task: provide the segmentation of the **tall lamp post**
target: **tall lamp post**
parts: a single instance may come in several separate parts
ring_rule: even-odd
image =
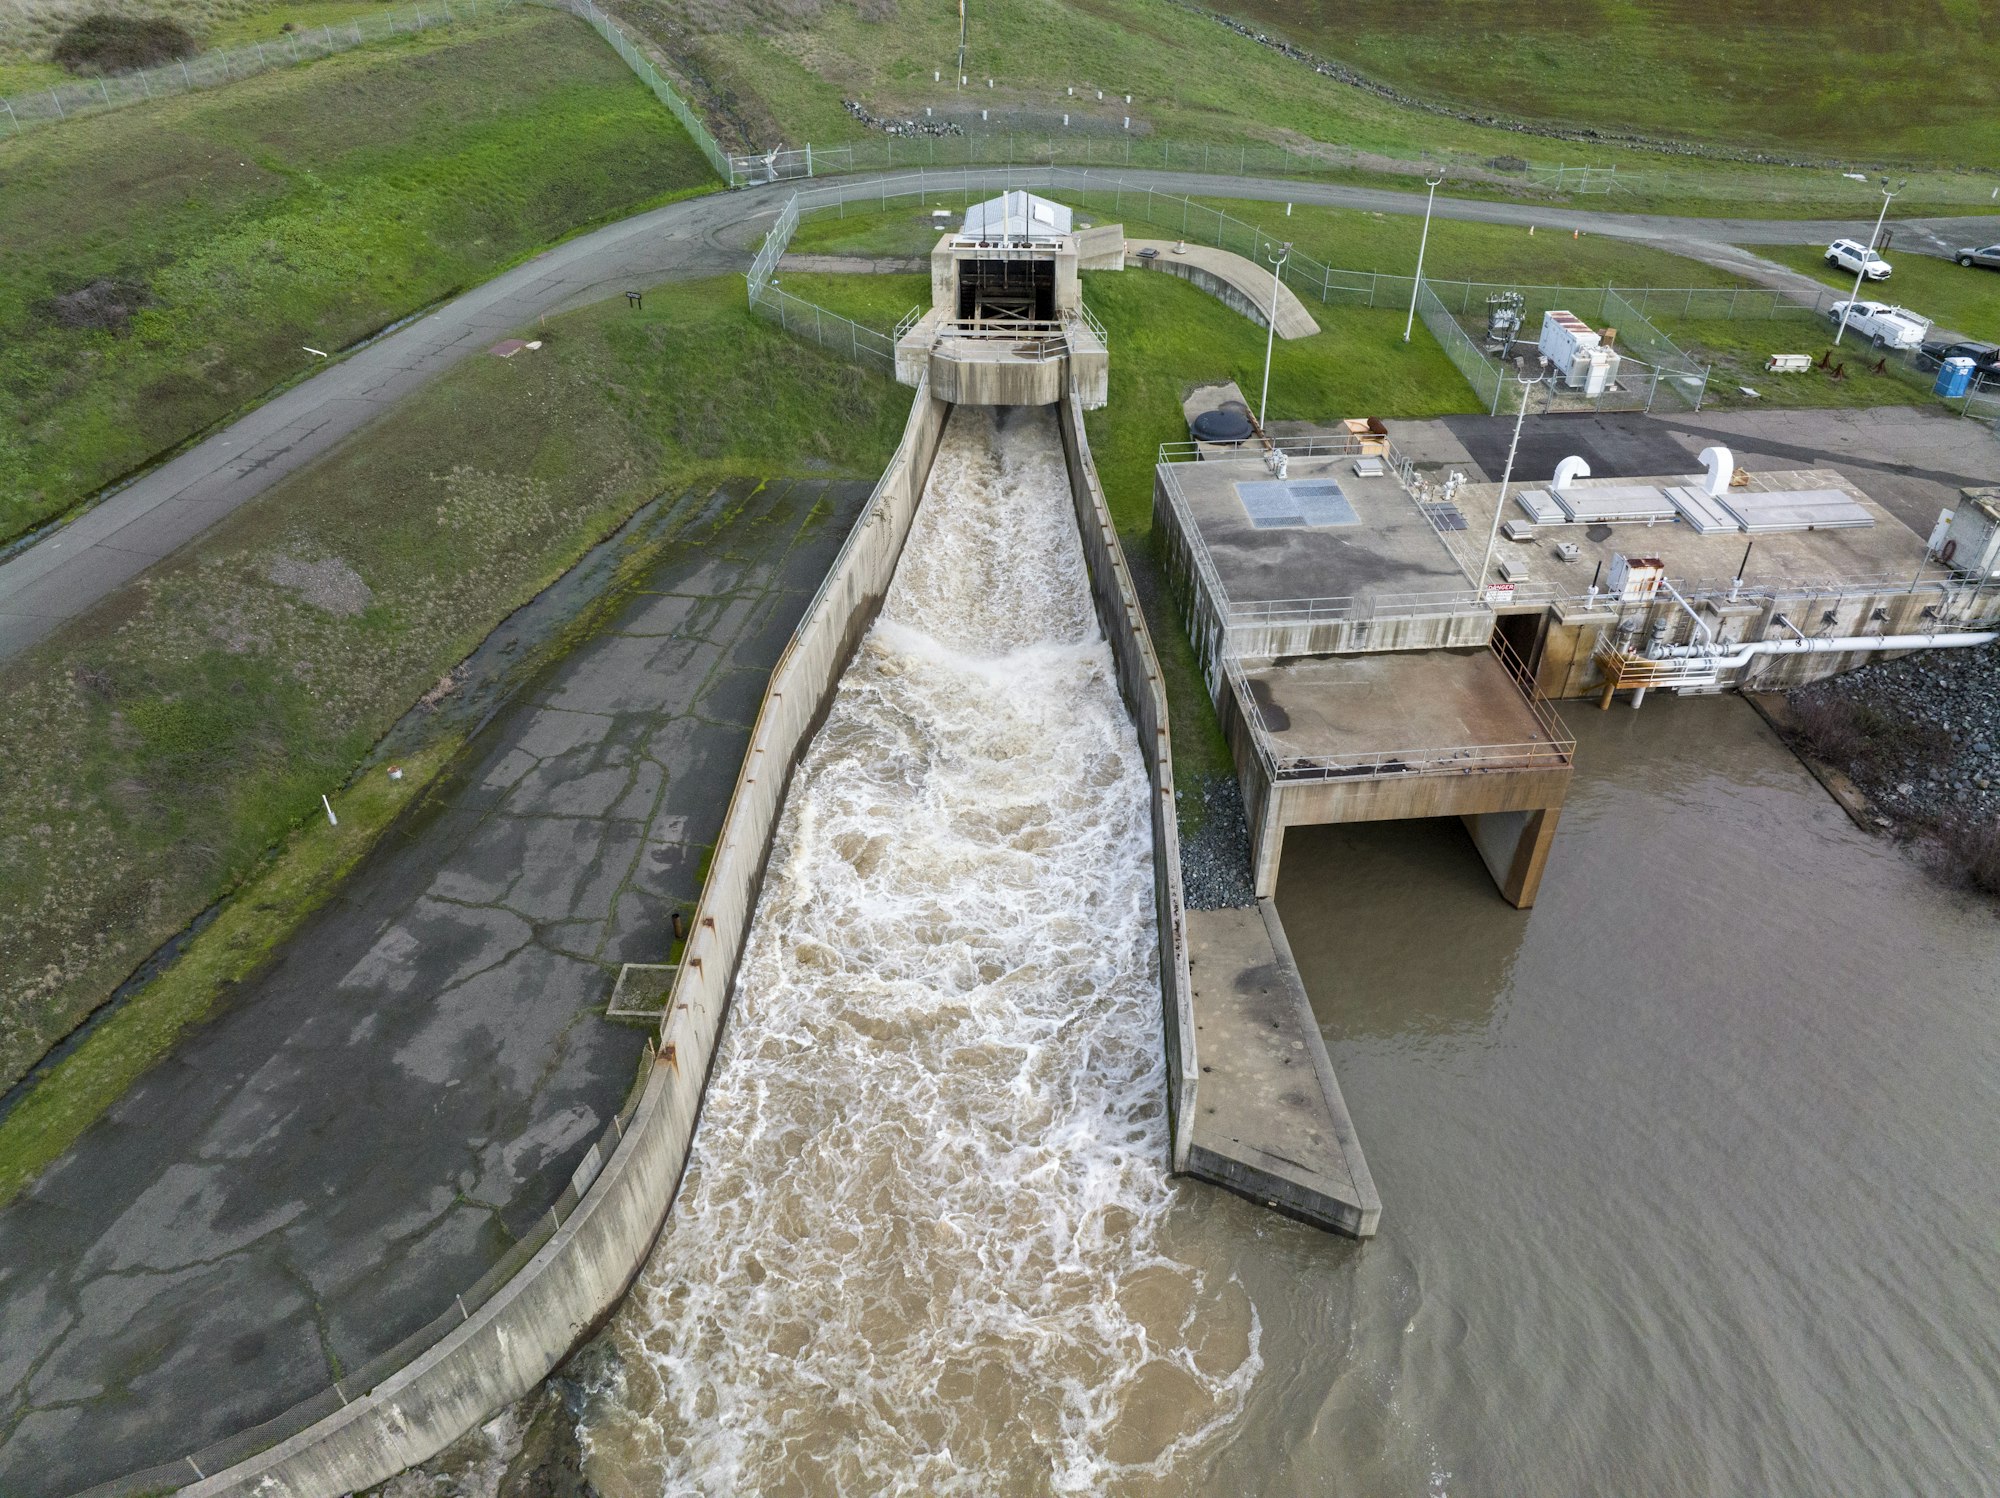
[[[1870,258],[1874,255],[1890,201],[1907,186],[1907,179],[1903,179],[1892,188],[1887,177],[1880,179],[1883,203],[1865,253],[1861,257],[1853,290],[1843,312],[1834,345],[1840,345],[1860,291]]]
[[[1544,379],[1549,368],[1547,356],[1538,356],[1533,374],[1528,372],[1525,355],[1517,363],[1517,380],[1522,388],[1520,405],[1507,456],[1489,538],[1479,574],[1476,592],[1481,601],[1486,597],[1487,579],[1499,533],[1513,467],[1532,389]]]
[[[1444,179],[1442,175],[1435,179],[1426,178],[1428,191],[1425,215],[1409,311],[1403,341],[1407,344],[1411,339],[1418,295],[1421,285],[1422,268],[1427,246],[1428,229],[1436,189]]]
[[[1285,242],[1273,253],[1267,252],[1266,257],[1272,266],[1273,280],[1272,296],[1267,331],[1267,345],[1258,417],[1258,428],[1261,435],[1265,422],[1265,414],[1275,333],[1275,323],[1283,266],[1293,246],[1291,242]]]

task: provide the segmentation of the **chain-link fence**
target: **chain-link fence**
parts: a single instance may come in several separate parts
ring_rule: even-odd
[[[800,219],[800,196],[794,193],[761,244],[745,277],[751,310],[780,324],[787,332],[812,339],[822,347],[844,355],[859,364],[893,374],[895,366],[895,337],[866,327],[784,290],[775,280],[776,271]]]
[[[904,168],[1003,166],[1128,167],[1215,174],[1313,178],[1355,172],[1419,179],[1444,173],[1461,190],[1568,197],[1617,195],[1652,200],[1682,199],[1740,203],[1764,208],[1814,206],[1829,213],[1874,211],[1873,189],[1828,168],[1761,166],[1721,163],[1706,169],[1629,169],[1484,157],[1464,152],[1421,151],[1404,160],[1323,143],[1294,147],[1268,142],[1187,142],[1126,130],[1109,139],[1099,132],[1076,129],[1042,134],[972,131],[960,134],[892,134],[857,142],[732,155],[730,173],[734,185]],[[1989,171],[1919,171],[1910,174],[1904,200],[1912,204],[1992,204],[2000,212],[2000,177]]]
[[[1419,286],[1416,298],[1417,314],[1449,358],[1471,385],[1490,413],[1497,414],[1503,381],[1500,366],[1473,342],[1455,317],[1426,283]]]
[[[232,82],[266,70],[327,56],[372,42],[492,14],[515,5],[519,0],[425,0],[419,4],[319,25],[300,25],[271,41],[205,52],[184,60],[0,99],[0,113],[12,135],[36,126]]]
[[[596,6],[593,0],[536,0],[576,14],[597,30],[662,104],[673,114],[721,177],[732,186],[738,185],[729,157],[721,149],[696,111],[675,91],[646,52],[620,25]]]
[[[1620,352],[1633,349],[1654,369],[1657,378],[1694,410],[1700,410],[1710,369],[1689,356],[1616,290],[1607,289],[1604,298],[1604,320],[1616,326]]]

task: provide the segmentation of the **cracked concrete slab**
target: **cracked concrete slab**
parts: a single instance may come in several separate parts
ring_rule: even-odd
[[[395,826],[327,904],[27,1191],[0,1212],[0,1491],[12,1498],[51,1498],[188,1454],[310,1397],[440,1315],[548,1211],[633,1084],[646,1032],[602,1017],[619,962],[663,959],[675,910],[691,911],[747,742],[746,722],[808,596],[764,586],[807,571],[794,549],[827,558],[865,499],[869,484],[784,481],[709,495],[662,547],[640,589],[579,647],[529,682],[484,727],[434,793]]]

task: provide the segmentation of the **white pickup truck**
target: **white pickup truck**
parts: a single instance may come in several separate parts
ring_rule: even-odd
[[[1901,307],[1870,300],[1841,301],[1833,303],[1827,310],[1828,318],[1838,326],[1845,315],[1847,328],[1867,338],[1875,347],[1903,349],[1918,347],[1930,331],[1931,321]]]

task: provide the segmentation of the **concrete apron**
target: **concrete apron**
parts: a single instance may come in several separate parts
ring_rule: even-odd
[[[901,443],[769,681],[666,1014],[659,1050],[622,1138],[561,1227],[510,1281],[439,1342],[344,1406],[231,1468],[192,1481],[180,1491],[202,1498],[332,1498],[370,1487],[426,1459],[530,1392],[606,1319],[637,1275],[660,1231],[687,1159],[738,959],[749,927],[790,771],[817,728],[856,645],[881,605],[929,473],[948,409],[920,388]]]

